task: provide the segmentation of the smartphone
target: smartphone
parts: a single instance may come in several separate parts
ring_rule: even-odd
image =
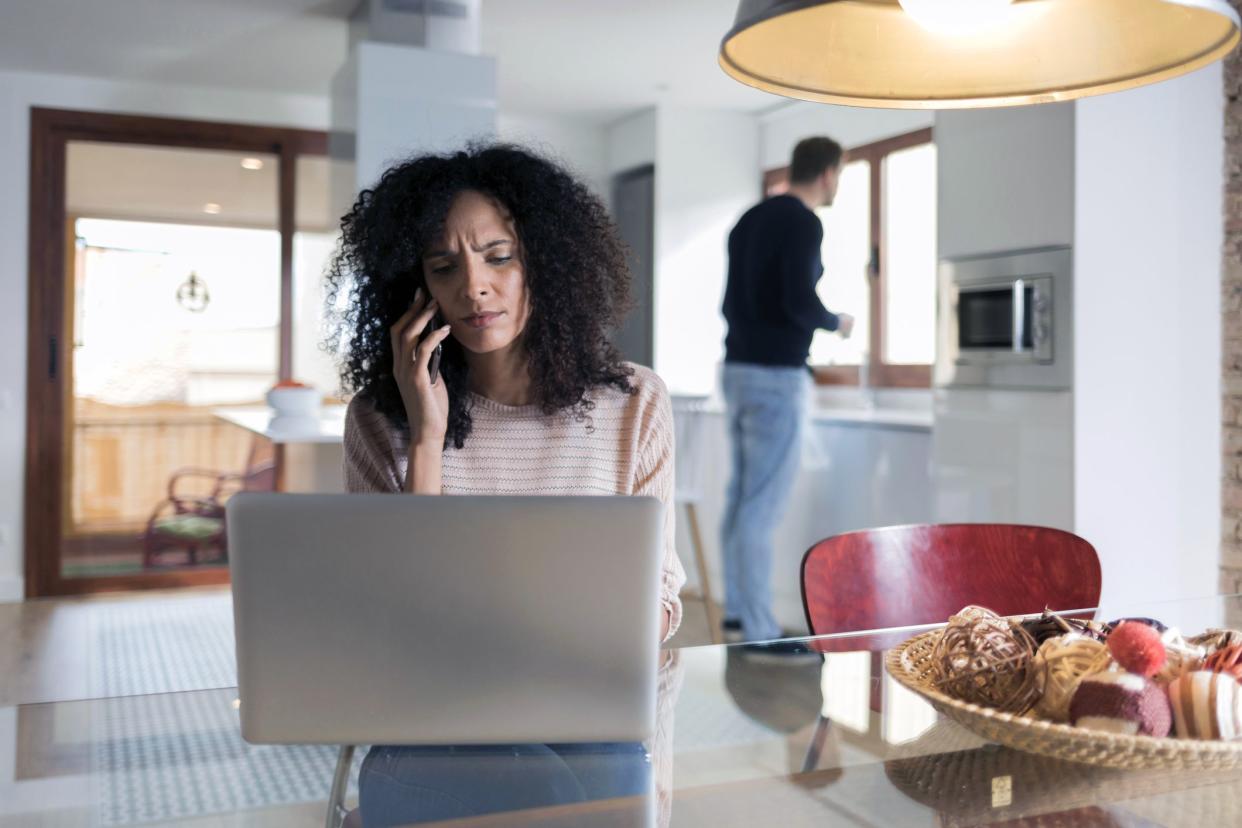
[[[442,355],[443,347],[442,343],[437,344],[430,358],[428,368],[430,375],[430,381],[433,386],[437,383],[439,374],[439,368]],[[433,331],[437,330],[445,324],[442,315],[437,311],[433,316],[424,334],[425,335]]]

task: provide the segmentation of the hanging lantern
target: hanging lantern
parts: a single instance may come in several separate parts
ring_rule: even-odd
[[[187,280],[178,287],[176,294],[177,303],[182,307],[191,312],[198,313],[204,312],[210,301],[210,294],[204,282],[198,278],[196,272],[191,271]]]

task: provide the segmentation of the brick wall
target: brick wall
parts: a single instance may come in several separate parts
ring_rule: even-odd
[[[1242,591],[1242,50],[1235,50],[1225,61],[1224,77],[1225,93],[1225,188],[1224,209],[1225,235],[1222,272],[1223,346],[1223,466],[1221,590],[1233,593]],[[1242,626],[1242,609],[1228,622],[1235,627]],[[1242,10],[1242,0],[1230,0],[1235,7]]]

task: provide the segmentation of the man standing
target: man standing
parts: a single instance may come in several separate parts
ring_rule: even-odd
[[[823,270],[820,253],[824,230],[814,209],[833,204],[842,162],[842,147],[825,136],[800,140],[793,152],[788,193],[769,198],[748,210],[730,233],[728,244],[729,264],[723,311],[728,326],[723,380],[732,449],[732,473],[721,531],[725,580],[725,631],[754,642],[783,637],[771,610],[771,535],[782,514],[799,465],[800,429],[810,376],[806,362],[814,332],[820,328],[849,337],[854,318],[826,310],[815,291]],[[765,647],[768,652],[800,652],[802,647]]]

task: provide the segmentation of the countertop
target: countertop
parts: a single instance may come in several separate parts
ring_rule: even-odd
[[[211,410],[214,416],[269,439],[278,444],[339,444],[343,442],[343,433],[346,405],[323,405],[318,416],[278,416],[272,409],[264,407],[251,407],[219,408]]]

